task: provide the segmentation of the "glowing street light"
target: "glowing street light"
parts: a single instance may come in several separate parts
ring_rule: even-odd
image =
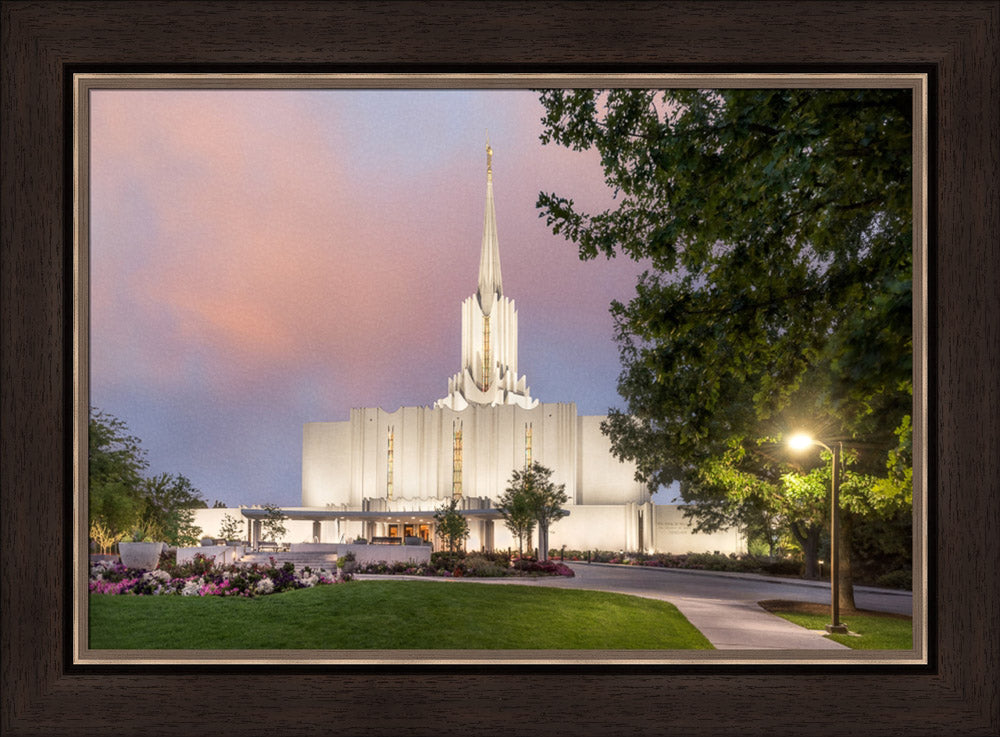
[[[814,444],[813,438],[808,433],[796,433],[788,438],[788,444],[791,449],[798,452],[801,452],[806,450]]]
[[[841,442],[837,442],[833,448],[805,433],[796,433],[788,438],[788,445],[794,451],[801,452],[814,445],[824,448],[831,454],[831,513],[830,534],[831,556],[831,623],[825,626],[828,633],[846,634],[849,629],[839,621],[839,548],[837,539],[839,524],[839,504],[840,468],[843,450]]]

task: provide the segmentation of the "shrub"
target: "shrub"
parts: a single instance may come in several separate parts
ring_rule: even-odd
[[[172,559],[167,561],[165,565],[160,566],[175,578],[190,578],[193,576],[202,576],[211,571],[214,566],[214,556],[206,556],[201,553],[197,553],[192,560],[182,564],[178,564]]]
[[[897,570],[879,576],[876,580],[876,585],[883,587],[897,589],[912,590],[912,572],[909,570]]]
[[[773,561],[765,560],[761,561],[761,567],[764,572],[769,574],[783,576],[801,576],[803,572],[803,562],[795,559],[778,559]]]
[[[466,556],[463,566],[464,566],[465,575],[480,577],[498,577],[506,575],[508,570],[506,566],[502,566],[485,555],[477,553]]]
[[[449,551],[439,551],[431,553],[431,566],[437,570],[452,571],[465,560],[465,553],[460,551],[451,552]]]

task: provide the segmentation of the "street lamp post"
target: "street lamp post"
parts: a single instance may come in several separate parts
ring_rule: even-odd
[[[828,633],[847,634],[848,628],[840,622],[839,611],[840,547],[838,543],[839,527],[839,492],[843,450],[842,442],[837,442],[833,448],[807,434],[797,434],[789,438],[789,446],[794,450],[800,451],[814,445],[824,448],[831,454],[831,511],[830,534],[831,558],[831,623],[825,626]]]

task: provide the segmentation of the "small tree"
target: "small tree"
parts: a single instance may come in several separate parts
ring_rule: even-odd
[[[469,535],[469,525],[467,519],[458,510],[458,499],[453,498],[436,510],[434,517],[438,534],[445,540],[450,552],[455,552],[464,542]]]
[[[222,519],[220,530],[220,537],[229,540],[234,540],[239,539],[242,534],[243,527],[241,521],[229,514],[225,514]]]
[[[262,508],[266,514],[262,522],[262,528],[266,537],[276,542],[286,534],[287,530],[284,524],[286,517],[279,506],[272,504],[265,504]]]
[[[531,538],[537,519],[535,514],[531,492],[534,482],[534,476],[528,468],[523,471],[514,470],[509,486],[498,499],[498,510],[503,517],[505,525],[518,540],[519,554],[523,556],[525,540],[530,545]]]
[[[528,487],[530,491],[530,505],[539,529],[539,555],[541,560],[548,560],[548,532],[549,526],[567,514],[563,507],[568,501],[568,497],[565,491],[565,484],[556,485],[550,479],[552,470],[540,464],[536,461],[523,473],[531,478]]]
[[[114,532],[106,525],[99,520],[96,520],[91,523],[90,530],[90,537],[94,542],[100,553],[105,554],[111,553],[114,547],[124,536],[124,532]]]

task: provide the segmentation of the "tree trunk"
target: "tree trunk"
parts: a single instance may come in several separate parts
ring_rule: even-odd
[[[539,525],[539,554],[538,559],[543,561],[548,559],[548,530],[546,525]]]
[[[819,549],[822,529],[816,525],[811,525],[807,530],[806,541],[803,548],[804,552],[805,568],[805,578],[818,579],[820,575],[818,560]]]
[[[855,609],[853,585],[853,571],[851,563],[851,544],[854,521],[853,515],[841,509],[839,515],[838,545],[839,549],[839,575],[838,598],[840,611],[849,611]]]
[[[798,522],[792,522],[790,528],[793,536],[802,547],[805,565],[804,578],[819,579],[818,553],[821,531],[821,526],[812,524],[808,525],[804,534]]]

